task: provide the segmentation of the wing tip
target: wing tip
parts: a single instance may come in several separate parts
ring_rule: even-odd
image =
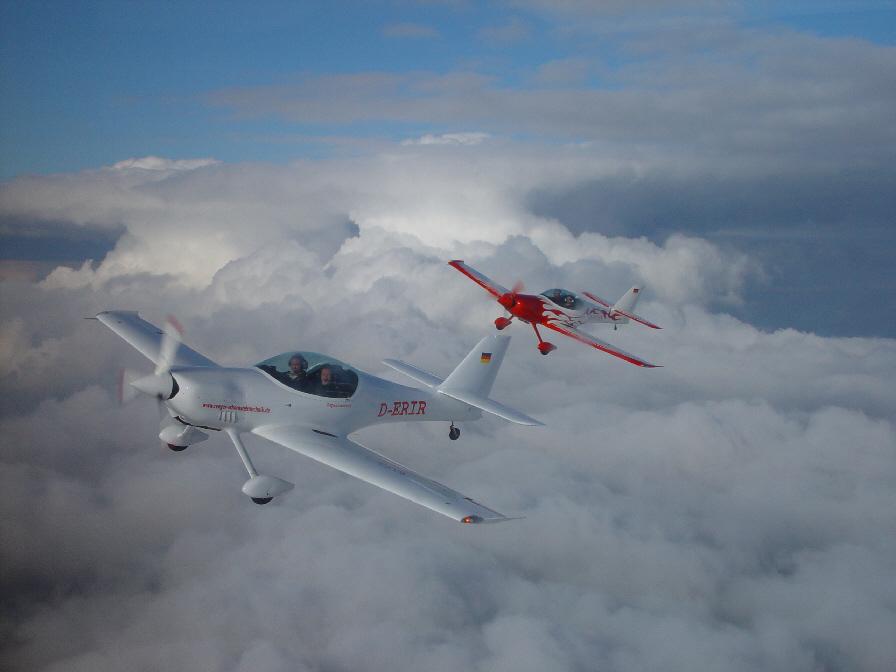
[[[458,521],[464,524],[469,524],[474,525],[503,523],[516,520],[521,520],[525,518],[524,516],[505,516],[498,513],[498,517],[486,518],[476,515],[469,515],[465,516]]]

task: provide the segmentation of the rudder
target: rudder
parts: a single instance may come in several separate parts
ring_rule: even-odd
[[[489,395],[509,344],[511,337],[503,335],[490,335],[481,340],[452,372],[437,389],[448,394],[452,392],[466,392],[485,398]]]
[[[634,286],[619,299],[613,307],[612,310],[616,310],[628,313],[632,312],[640,296],[641,287]]]

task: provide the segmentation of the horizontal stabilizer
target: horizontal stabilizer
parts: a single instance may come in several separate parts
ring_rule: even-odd
[[[654,329],[662,329],[659,326],[633,313],[622,310],[616,308],[610,313],[616,315],[620,315],[634,321]]]
[[[513,409],[491,399],[479,396],[472,393],[460,390],[453,390],[451,391],[439,390],[444,395],[517,424],[532,426],[543,426],[543,423]]]
[[[584,295],[593,301],[605,307],[610,308],[611,304],[607,301],[590,292],[584,291],[583,294]]]
[[[429,387],[436,387],[441,384],[443,380],[428,372],[412,365],[399,360],[391,359],[383,359],[382,363],[397,371],[406,375],[416,381]]]

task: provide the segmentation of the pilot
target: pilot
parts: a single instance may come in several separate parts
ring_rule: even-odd
[[[297,353],[292,356],[289,361],[289,371],[286,372],[283,379],[285,383],[297,389],[303,389],[307,383],[306,372],[308,364],[306,359],[302,355]]]
[[[574,308],[575,302],[575,297],[570,294],[566,294],[562,299],[563,307],[570,309]]]

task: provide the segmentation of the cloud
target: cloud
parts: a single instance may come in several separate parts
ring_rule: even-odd
[[[106,257],[35,283],[25,278],[0,282],[3,309],[0,429],[7,443],[0,463],[2,547],[4,666],[43,670],[118,669],[123,658],[135,669],[181,668],[254,669],[651,669],[889,669],[896,653],[888,633],[896,622],[890,583],[896,552],[889,533],[894,524],[896,341],[883,338],[827,338],[794,329],[761,330],[724,312],[741,301],[757,260],[737,247],[722,247],[697,230],[656,241],[625,231],[570,230],[553,217],[532,211],[533,196],[614,178],[622,168],[571,147],[538,152],[494,140],[480,145],[395,145],[379,156],[278,166],[215,163],[159,176],[143,168],[20,179],[2,186],[4,214],[42,220],[71,210],[70,228],[118,221],[125,231]],[[666,366],[646,372],[562,339],[548,359],[536,354],[532,331],[518,324],[493,396],[548,423],[545,429],[512,427],[492,418],[464,426],[461,441],[448,442],[442,423],[373,428],[358,437],[373,448],[524,520],[471,530],[258,439],[247,441],[258,468],[296,482],[296,490],[266,508],[254,507],[239,490],[246,476],[228,441],[218,436],[176,455],[158,445],[156,413],[151,399],[114,407],[115,377],[120,366],[149,371],[146,360],[88,316],[104,308],[134,308],[158,323],[171,311],[186,325],[187,343],[221,363],[243,365],[295,347],[322,351],[386,376],[381,357],[400,357],[444,376],[501,312],[483,291],[444,263],[459,256],[506,285],[521,277],[532,292],[559,285],[615,298],[636,281],[647,285],[639,310],[665,329],[597,330],[599,336]]]
[[[133,158],[117,162],[111,166],[111,170],[126,171],[134,169],[153,171],[158,171],[169,173],[173,171],[192,170],[203,167],[218,164],[218,161],[210,158],[173,160],[161,157],[151,156],[145,157]]]
[[[477,145],[487,140],[490,136],[489,134],[477,132],[463,132],[459,133],[447,133],[438,135],[426,134],[418,138],[402,141],[402,145],[460,145],[464,146]]]
[[[606,63],[593,63],[606,73],[599,84],[571,86],[559,92],[552,87],[514,87],[480,72],[386,74],[373,72],[303,78],[299,83],[221,90],[208,95],[211,103],[250,117],[272,115],[297,124],[354,124],[366,121],[472,126],[491,133],[525,133],[547,138],[593,142],[606,154],[674,160],[680,172],[694,168],[732,175],[766,173],[827,173],[835,167],[885,165],[884,154],[892,142],[888,120],[895,102],[890,84],[896,49],[857,40],[833,39],[794,33],[769,33],[739,30],[725,39],[681,51],[658,40],[650,50],[630,55],[607,73]]]

